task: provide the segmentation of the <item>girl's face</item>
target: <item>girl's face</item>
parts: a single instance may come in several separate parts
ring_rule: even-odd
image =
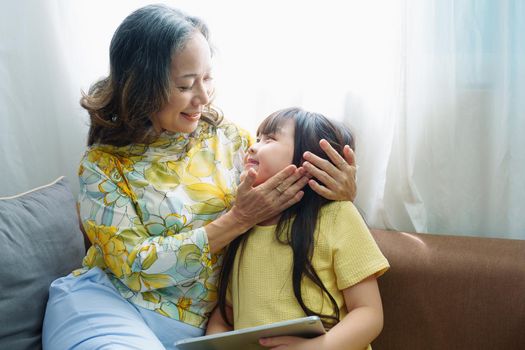
[[[254,186],[259,185],[292,163],[294,152],[294,137],[295,125],[294,120],[290,119],[285,121],[275,133],[266,135],[262,134],[257,136],[257,142],[249,148],[244,160],[244,170],[241,176],[241,180],[244,179],[249,169],[253,168],[257,173],[257,177]]]
[[[209,97],[212,89],[211,62],[211,52],[207,41],[201,33],[195,32],[181,51],[174,56],[171,63],[171,75],[172,85],[170,97],[168,102],[157,114],[152,117],[152,121],[154,128],[158,131],[164,131],[190,133],[196,129],[204,106],[210,102]]]

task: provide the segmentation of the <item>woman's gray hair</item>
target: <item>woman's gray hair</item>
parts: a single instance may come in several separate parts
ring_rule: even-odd
[[[198,31],[209,41],[209,32],[205,23],[197,17],[189,16],[178,10],[164,5],[149,5],[138,9],[128,16],[119,26],[113,36],[110,46],[110,61],[111,73],[117,80],[119,84],[123,84],[132,73],[143,88],[150,88],[157,92],[160,88],[169,95],[169,91],[171,60],[173,56],[182,50],[192,35]]]

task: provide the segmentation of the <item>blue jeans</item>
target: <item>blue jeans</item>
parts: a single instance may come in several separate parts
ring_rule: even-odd
[[[79,350],[112,349],[162,350],[166,349],[175,350],[174,342],[181,339],[203,335],[204,330],[169,318],[150,310],[135,306],[122,297],[110,281],[106,274],[98,268],[94,268],[82,275],[77,277],[71,275],[55,280],[50,286],[48,303],[44,320],[42,340],[44,350],[75,349]]]

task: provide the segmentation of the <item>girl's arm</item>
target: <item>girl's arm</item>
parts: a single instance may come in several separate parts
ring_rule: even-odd
[[[342,321],[332,328],[327,334],[326,345],[326,349],[365,349],[380,333],[383,327],[383,310],[379,290],[375,276],[371,276],[357,284],[344,290],[343,291],[346,306],[349,313],[344,317]]]
[[[326,334],[312,339],[306,339],[295,337],[280,337],[261,339],[261,345],[274,349],[285,350],[308,350],[321,349],[326,350],[330,349],[345,350],[363,350],[378,336],[383,326],[383,316],[382,305],[376,278],[371,276],[357,284],[344,290],[343,290],[346,306],[349,312],[343,319]]]
[[[209,319],[206,331],[206,335],[225,332],[234,330],[232,326],[228,325],[221,315],[219,307],[216,307],[213,311]],[[231,320],[233,319],[233,314],[231,306],[226,305],[226,311],[228,319]]]

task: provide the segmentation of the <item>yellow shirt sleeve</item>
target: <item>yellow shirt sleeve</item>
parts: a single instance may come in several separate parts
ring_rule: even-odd
[[[339,210],[331,212],[335,219],[333,222],[335,226],[332,231],[333,247],[333,261],[338,289],[342,290],[352,286],[373,275],[377,277],[383,274],[389,267],[388,261],[384,256],[377,245],[364,221],[355,206],[350,202],[340,202]]]

